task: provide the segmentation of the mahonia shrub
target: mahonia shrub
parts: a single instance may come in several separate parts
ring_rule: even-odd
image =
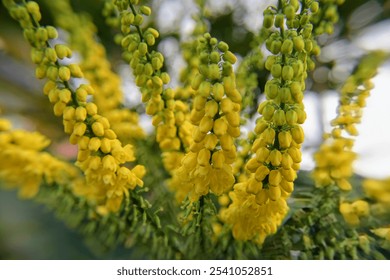
[[[358,155],[352,150],[364,108],[373,86],[372,79],[389,55],[384,50],[362,51],[354,61],[354,66],[345,79],[338,81],[327,80],[328,86],[338,92],[337,116],[331,121],[331,131],[324,131],[323,141],[313,156],[315,165],[312,171],[301,170],[302,149],[305,139],[303,126],[306,120],[305,98],[309,90],[317,90],[312,72],[318,67],[333,67],[319,58],[322,48],[348,28],[342,17],[354,1],[334,0],[289,0],[269,1],[257,16],[263,23],[246,38],[236,38],[237,27],[233,16],[236,6],[230,8],[232,22],[213,11],[211,1],[193,1],[192,32],[161,31],[156,26],[159,3],[137,0],[101,0],[96,7],[77,5],[69,0],[49,1],[3,0],[3,6],[28,47],[35,78],[40,81],[43,103],[57,119],[53,121],[60,137],[45,136],[40,132],[14,128],[7,118],[7,104],[1,104],[6,114],[0,120],[0,183],[4,189],[16,189],[20,198],[34,200],[46,206],[85,238],[90,246],[105,251],[121,248],[132,248],[128,256],[169,259],[381,259],[390,257],[390,181],[362,178],[354,174],[353,164]],[[167,56],[166,40],[170,36],[180,43],[179,55],[184,66],[180,69],[172,69],[172,57]],[[76,152],[66,158],[49,145],[64,137]],[[130,80],[131,92],[123,84],[124,79]],[[118,71],[118,64],[126,65],[126,71]]]

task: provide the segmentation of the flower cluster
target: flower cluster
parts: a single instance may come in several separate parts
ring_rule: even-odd
[[[301,125],[306,120],[306,115],[302,101],[307,71],[314,69],[314,64],[309,55],[318,55],[320,50],[312,37],[313,26],[310,22],[310,15],[316,11],[314,2],[310,7],[302,6],[299,14],[300,5],[298,1],[283,2],[278,11],[271,7],[264,12],[264,18],[263,27],[271,30],[265,42],[267,48],[273,55],[268,56],[265,62],[265,68],[270,71],[272,78],[265,85],[266,100],[259,105],[258,111],[262,116],[257,119],[255,130],[257,136],[251,148],[252,156],[246,164],[246,168],[249,173],[247,180],[236,185],[231,195],[233,202],[227,210],[222,213],[222,218],[232,225],[235,238],[244,240],[255,239],[261,243],[267,235],[275,233],[288,209],[286,200],[293,190],[294,183],[301,160],[301,153],[300,148],[304,138],[304,133]]]
[[[360,219],[366,217],[368,217],[370,213],[370,208],[368,202],[367,202],[363,200],[357,200],[352,203],[344,202],[340,204],[339,210],[342,215],[347,223],[353,226],[356,226],[360,224]]]
[[[241,96],[235,86],[235,78],[231,67],[236,61],[234,54],[228,50],[228,44],[219,41],[206,33],[203,38],[199,38],[199,44],[197,49],[200,59],[199,72],[192,81],[192,87],[195,92],[191,114],[191,121],[194,126],[193,135],[190,150],[182,160],[182,165],[175,174],[180,182],[191,190],[190,197],[196,201],[200,196],[205,195],[210,191],[218,195],[231,188],[235,180],[232,171],[232,164],[236,157],[236,147],[233,140],[240,135],[240,108]]]
[[[163,71],[164,61],[163,55],[159,52],[152,49],[156,41],[159,36],[159,32],[153,28],[148,28],[144,31],[140,27],[144,20],[144,16],[150,16],[151,10],[148,6],[142,5],[137,10],[135,6],[140,1],[116,1],[115,3],[120,13],[120,20],[123,37],[121,41],[121,45],[125,51],[124,56],[128,62],[134,73],[136,85],[140,87],[142,96],[142,101],[146,103],[146,113],[153,116],[152,124],[157,127],[156,137],[161,149],[164,153],[163,157],[167,159],[163,162],[170,163],[180,161],[183,152],[187,148],[190,141],[192,127],[187,117],[189,107],[178,98],[182,92],[163,87],[170,82],[170,77],[168,73]],[[177,165],[166,164],[167,170],[171,172]]]
[[[324,33],[331,34],[334,32],[334,24],[339,21],[338,6],[342,5],[346,0],[319,0],[315,5],[315,9],[319,11],[313,16],[311,20],[315,27],[313,31],[317,36]]]
[[[55,39],[58,35],[56,29],[51,26],[43,27],[38,24],[41,16],[38,4],[32,1],[18,5],[13,1],[6,1],[6,6],[9,10],[12,17],[19,21],[24,31],[24,35],[32,47],[31,54],[32,60],[37,66],[35,74],[38,79],[48,78],[43,90],[53,105],[54,115],[63,117],[64,131],[70,135],[70,143],[78,145],[77,165],[82,169],[85,175],[85,187],[89,189],[82,191],[98,205],[98,209],[102,215],[110,211],[114,212],[119,210],[123,197],[129,195],[129,191],[144,184],[141,179],[145,172],[144,166],[137,166],[132,169],[124,166],[125,163],[134,161],[133,149],[131,145],[122,146],[115,132],[111,129],[109,120],[99,114],[96,104],[87,101],[89,96],[94,94],[94,90],[91,86],[83,84],[74,89],[70,86],[71,79],[84,77],[78,64],[64,64],[64,58],[70,58],[72,54],[70,48],[62,44],[57,44],[51,48],[50,39]]]
[[[9,122],[0,118],[0,180],[6,183],[7,187],[18,188],[20,197],[25,198],[32,198],[38,193],[40,185],[44,182],[51,184],[56,183],[62,185],[68,185],[79,176],[77,168],[52,156],[48,153],[43,151],[51,142],[44,136],[36,132],[28,132],[21,130],[11,130],[11,126]]]
[[[143,138],[145,135],[138,123],[138,114],[123,107],[123,93],[121,89],[121,81],[119,76],[111,70],[111,65],[107,58],[104,46],[95,39],[96,33],[96,28],[89,19],[78,14],[73,11],[69,1],[45,1],[53,14],[56,25],[69,32],[69,40],[72,48],[80,52],[82,59],[80,63],[80,67],[85,77],[90,83],[94,90],[93,101],[98,106],[100,114],[108,119],[111,125],[111,129],[117,134],[119,140],[123,143],[129,143],[133,139]]]
[[[323,187],[334,183],[346,192],[352,188],[348,180],[352,175],[353,171],[352,164],[357,155],[352,151],[354,139],[348,136],[355,136],[359,133],[356,128],[356,124],[360,123],[362,115],[362,109],[366,104],[365,100],[369,96],[369,92],[374,87],[370,80],[376,73],[377,69],[383,60],[384,54],[380,52],[373,52],[363,58],[354,72],[345,82],[340,91],[340,103],[338,109],[338,115],[331,123],[333,127],[331,133],[325,135],[326,139],[314,157],[317,164],[313,174],[317,187]]]

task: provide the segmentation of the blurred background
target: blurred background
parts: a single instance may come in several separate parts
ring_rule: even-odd
[[[348,0],[340,7],[340,20],[333,35],[322,35],[319,39],[320,44],[324,46],[317,62],[317,69],[310,74],[304,100],[308,117],[304,127],[306,138],[304,143],[302,168],[308,170],[313,168],[312,156],[321,142],[323,133],[330,131],[330,120],[335,117],[338,100],[337,90],[355,66],[359,57],[371,50],[381,49],[390,53],[390,0],[352,1]],[[67,144],[67,138],[63,131],[61,121],[52,114],[49,102],[42,92],[42,82],[34,78],[34,66],[30,60],[30,48],[24,40],[19,26],[9,16],[0,3],[0,108],[2,115],[12,121],[14,127],[42,133],[52,139],[51,152],[71,160],[75,155],[75,148]],[[125,258],[128,252],[118,251],[103,253],[92,252],[77,233],[69,229],[43,207],[30,201],[22,201],[18,199],[16,193],[0,190],[0,259],[62,259]],[[388,105],[390,101],[389,92],[390,63],[388,60],[380,69],[374,80],[375,88],[369,97],[362,122],[358,127],[360,134],[356,141],[355,150],[359,155],[355,168],[357,174],[368,177],[383,178],[390,176],[390,130],[386,121],[389,116]],[[251,41],[261,28],[262,22],[262,11],[269,5],[277,1],[243,0],[208,0],[206,4],[209,20],[210,33],[219,39],[227,42],[240,61],[249,51]],[[156,0],[150,2],[153,12],[148,24],[156,26],[160,33],[159,50],[165,55],[168,69],[172,78],[172,87],[179,84],[179,70],[186,66],[180,54],[180,45],[188,39],[195,26],[192,16],[199,10],[193,0]],[[89,15],[97,27],[99,40],[105,46],[114,70],[122,76],[126,107],[134,107],[141,103],[139,93],[133,82],[129,68],[121,58],[121,48],[114,43],[114,37],[117,31],[107,26],[101,12],[104,4],[104,0],[87,0],[83,1],[70,1],[75,11]],[[53,24],[52,16],[45,5],[44,1],[37,1],[41,6],[43,17],[42,24]],[[142,113],[140,122],[147,132],[153,133],[153,129],[147,116]],[[259,85],[263,85],[267,79],[266,75],[259,75]],[[60,32],[61,39],[66,41],[66,32]],[[250,122],[246,130],[252,129]],[[259,99],[263,98],[259,90]]]

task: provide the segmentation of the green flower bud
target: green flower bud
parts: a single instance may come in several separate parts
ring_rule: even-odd
[[[45,57],[51,62],[56,62],[57,60],[57,55],[55,50],[51,48],[46,48],[45,51]]]
[[[151,8],[147,6],[141,6],[140,8],[140,12],[145,15],[148,16],[151,14]]]
[[[271,73],[274,78],[280,78],[282,73],[282,66],[279,64],[274,64],[271,68]]]
[[[48,78],[53,81],[56,81],[58,77],[58,68],[55,66],[49,66],[46,73],[47,78]]]
[[[310,9],[312,12],[313,13],[317,13],[319,9],[319,3],[314,1],[311,3]]]
[[[274,41],[272,42],[269,50],[274,54],[278,54],[280,51],[282,46],[282,42],[278,40],[276,41]]]
[[[153,46],[155,43],[155,37],[151,34],[147,34],[145,35],[145,39],[146,43],[150,46]]]
[[[284,24],[284,14],[277,14],[275,18],[275,27],[281,28]]]
[[[158,70],[162,68],[163,64],[162,60],[156,57],[155,56],[152,60],[152,63],[153,69]]]
[[[293,110],[290,110],[286,112],[286,122],[290,125],[295,125],[297,123],[298,117],[297,113]]]
[[[288,65],[284,66],[283,65],[282,72],[282,79],[286,81],[292,80],[294,75],[294,71],[292,67]]]
[[[310,53],[313,47],[313,43],[311,39],[307,39],[304,41],[305,45],[305,50]]]
[[[237,60],[236,56],[231,52],[230,51],[226,51],[223,55],[223,59],[226,61],[231,62],[229,63],[234,64]]]
[[[291,99],[291,96],[290,89],[285,87],[283,89],[282,87],[279,91],[278,97],[280,98],[280,102],[283,103],[289,103]]]
[[[141,42],[138,47],[138,50],[141,56],[145,56],[148,51],[148,47],[146,43],[145,42]]]
[[[224,88],[222,84],[220,83],[215,83],[213,86],[212,90],[214,99],[217,101],[221,101],[224,95]]]
[[[143,21],[143,16],[139,14],[137,14],[134,19],[134,23],[133,24],[137,26],[141,25]]]
[[[271,83],[267,82],[266,89],[265,93],[266,93],[267,98],[272,99],[276,98],[278,94],[278,89],[279,89],[277,85],[275,83]]]
[[[281,53],[284,54],[291,54],[293,49],[294,44],[293,44],[292,40],[288,39],[284,40],[282,45],[281,48]]]
[[[273,120],[276,126],[281,126],[285,124],[286,122],[285,112],[283,110],[279,109],[275,111],[273,118]]]
[[[284,9],[284,14],[285,14],[287,19],[289,20],[293,20],[295,17],[295,8],[291,5],[287,5]]]
[[[218,63],[220,60],[220,56],[219,52],[215,51],[212,51],[210,54],[210,59],[211,63]]]
[[[48,34],[47,30],[43,27],[39,27],[36,32],[36,36],[37,40],[41,41],[42,42],[46,42],[48,39]]]
[[[274,23],[274,16],[271,14],[267,14],[265,15],[264,16],[263,23],[263,27],[268,29],[272,27]]]
[[[305,45],[304,41],[302,37],[303,36],[297,36],[293,38],[293,40],[294,48],[299,52],[300,52],[304,49]]]
[[[228,44],[222,41],[221,40],[218,44],[218,46],[217,46],[220,51],[223,52],[227,52],[229,48]]]
[[[48,35],[49,39],[56,39],[58,37],[58,33],[55,27],[51,26],[47,26],[46,28]]]
[[[211,80],[216,80],[220,79],[221,75],[221,73],[218,65],[214,63],[212,64],[210,64],[209,67],[208,75]]]
[[[273,117],[275,110],[275,109],[272,105],[268,104],[267,104],[262,111],[262,114],[265,120],[270,121]]]
[[[273,55],[269,56],[268,56],[265,63],[265,68],[270,71],[273,64],[275,64],[277,56],[271,56]]]

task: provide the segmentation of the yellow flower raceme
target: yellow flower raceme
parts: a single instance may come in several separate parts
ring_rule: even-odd
[[[316,163],[316,167],[313,172],[314,179],[318,187],[324,187],[333,184],[335,184],[345,191],[349,191],[352,187],[348,180],[352,176],[353,172],[352,163],[357,158],[353,150],[354,139],[346,136],[356,136],[358,133],[356,126],[361,120],[363,107],[365,106],[365,101],[369,93],[373,86],[370,80],[374,77],[377,69],[384,60],[386,54],[379,52],[374,52],[363,57],[355,71],[346,81],[341,89],[340,96],[340,101],[338,109],[338,115],[331,123],[333,127],[332,132],[326,135],[326,138],[319,150],[314,156]]]
[[[191,128],[186,115],[189,107],[175,97],[175,91],[169,88],[164,88],[170,81],[170,77],[168,73],[163,71],[164,57],[160,52],[151,49],[154,47],[156,40],[159,36],[159,32],[153,28],[148,28],[145,30],[141,30],[140,26],[143,21],[144,16],[149,16],[151,12],[150,8],[146,6],[135,7],[136,3],[131,2],[116,2],[117,7],[120,12],[121,24],[121,29],[124,36],[121,41],[122,46],[125,51],[124,56],[128,62],[134,73],[136,85],[140,87],[142,96],[142,101],[146,103],[146,113],[153,116],[152,124],[157,128],[157,140],[163,152],[174,152],[174,154],[178,151],[184,152],[186,148],[186,144]]]
[[[50,143],[50,140],[36,132],[31,133],[21,130],[10,130],[10,124],[8,123],[5,128],[0,126],[0,180],[4,182],[6,187],[14,188],[18,188],[20,197],[25,198],[32,198],[38,193],[40,185],[44,182],[51,184],[55,183],[61,185],[69,185],[80,176],[77,168],[68,163],[62,161],[43,151]],[[6,120],[0,118],[0,123],[6,124]]]
[[[193,137],[189,151],[182,160],[182,165],[174,174],[173,181],[179,183],[178,188],[190,190],[189,195],[192,200],[196,200],[201,196],[211,192],[220,195],[231,187],[235,180],[232,171],[232,164],[236,157],[236,148],[233,140],[240,135],[240,108],[241,96],[235,86],[235,79],[232,70],[232,65],[237,58],[229,51],[226,43],[218,41],[207,34],[199,40],[198,52],[200,59],[199,72],[192,82],[192,87],[195,91],[191,115],[191,121],[194,126]]]
[[[262,116],[257,119],[255,128],[256,138],[253,143],[246,166],[248,174],[245,181],[236,185],[231,195],[233,202],[221,215],[222,219],[233,226],[233,234],[235,238],[244,240],[255,239],[262,242],[267,235],[275,233],[288,209],[286,200],[293,190],[294,182],[301,160],[301,153],[300,148],[305,136],[301,126],[306,118],[303,102],[303,93],[308,70],[312,70],[314,65],[309,55],[319,55],[319,48],[311,36],[312,26],[309,21],[299,19],[305,18],[309,19],[313,12],[306,6],[301,7],[302,11],[298,14],[299,6],[296,1],[283,2],[278,11],[270,8],[264,12],[264,28],[276,27],[277,29],[271,31],[265,42],[267,48],[272,54],[265,60],[265,68],[270,71],[273,78],[266,82],[265,89],[266,100],[259,105],[258,111]],[[289,29],[285,31],[285,23]]]
[[[69,38],[72,48],[80,52],[82,59],[80,63],[80,68],[94,90],[93,101],[99,108],[100,114],[108,119],[111,125],[111,129],[115,132],[122,143],[130,143],[132,139],[136,139],[143,138],[145,135],[138,123],[139,117],[137,113],[123,107],[123,93],[121,89],[121,81],[119,76],[111,70],[111,65],[107,58],[105,50],[103,45],[96,41],[96,28],[88,18],[74,12],[68,0],[62,1],[45,1],[54,16],[55,23],[60,27],[69,32]],[[85,98],[86,94],[80,93],[80,98]]]
[[[32,60],[37,65],[36,72],[36,77],[40,79],[48,78],[43,91],[53,105],[54,115],[63,117],[64,131],[70,135],[70,143],[78,145],[77,165],[81,168],[86,177],[86,185],[93,186],[93,197],[101,213],[119,211],[123,197],[129,195],[129,190],[133,189],[138,185],[142,187],[143,183],[141,179],[144,174],[144,167],[138,166],[130,169],[123,164],[135,161],[132,145],[122,146],[115,133],[111,128],[108,119],[98,114],[98,109],[96,104],[87,101],[87,97],[94,94],[94,90],[91,86],[83,84],[74,89],[70,86],[70,79],[79,78],[84,74],[77,65],[62,65],[62,58],[71,57],[71,50],[65,45],[50,46],[50,40],[57,37],[56,28],[40,26],[38,18],[40,18],[39,6],[34,2],[18,5],[13,1],[8,1],[6,6],[11,16],[19,22],[24,30],[24,34],[32,47]],[[34,3],[34,9],[27,8]]]

